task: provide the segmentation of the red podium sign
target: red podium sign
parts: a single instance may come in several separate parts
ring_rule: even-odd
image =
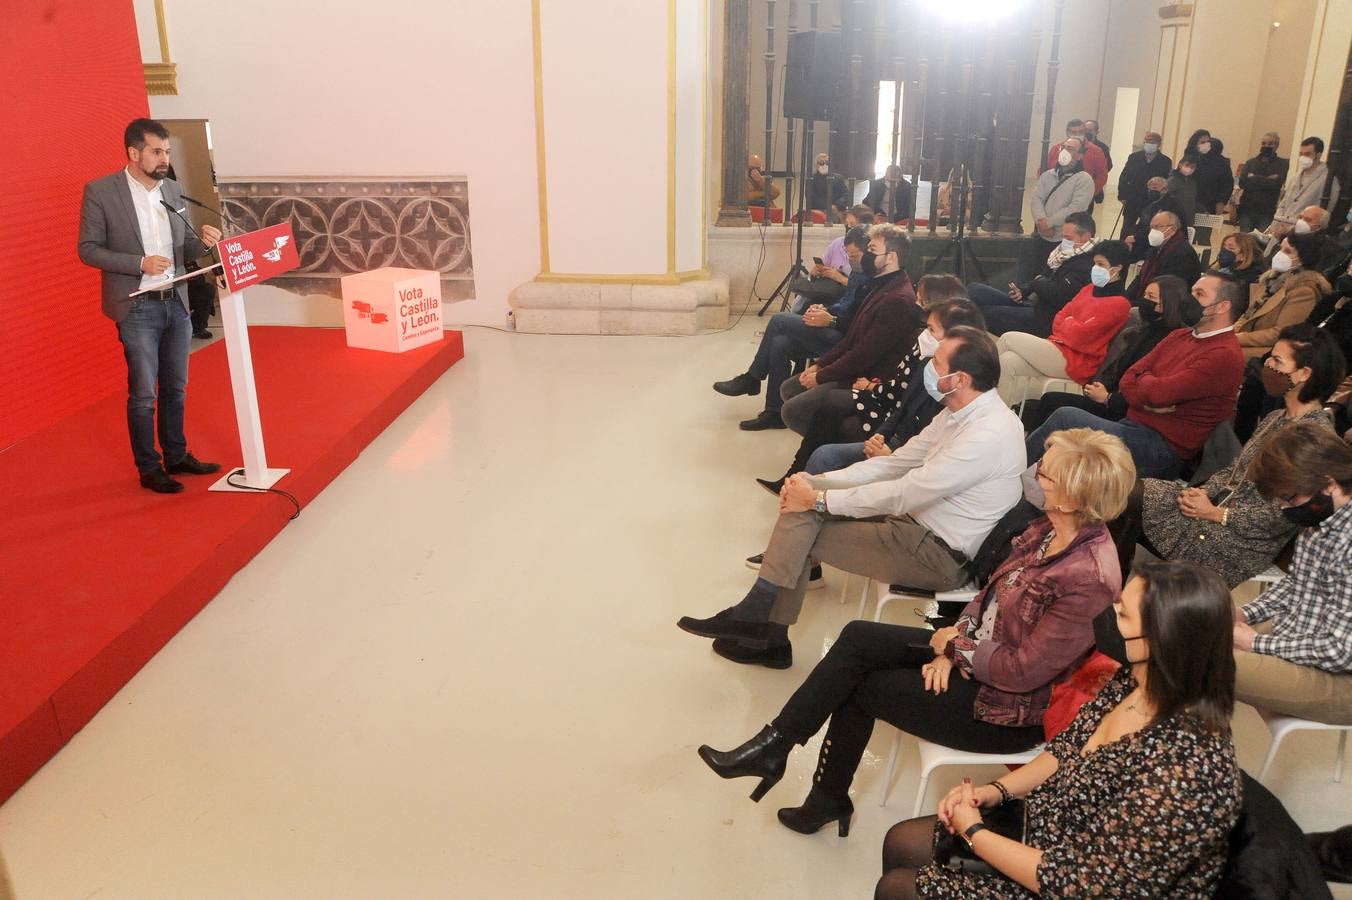
[[[234,293],[245,287],[263,282],[275,276],[299,267],[299,260],[290,223],[286,222],[254,231],[222,238],[220,245],[223,274],[228,293]]]

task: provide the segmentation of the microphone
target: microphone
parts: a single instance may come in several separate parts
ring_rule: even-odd
[[[179,210],[172,206],[172,204],[161,198],[159,202],[167,209],[182,220],[190,232],[194,234],[202,245],[205,247],[205,243],[201,236],[193,226],[190,220]],[[218,244],[213,244],[211,249],[215,250]]]
[[[185,194],[181,194],[182,199],[200,208],[213,213],[222,219],[222,221],[233,230],[237,231],[241,231],[237,225],[223,210],[215,208]]]

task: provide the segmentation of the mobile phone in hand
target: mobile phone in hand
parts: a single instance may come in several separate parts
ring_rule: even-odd
[[[814,263],[820,266],[824,264],[822,258],[814,256],[812,258]]]

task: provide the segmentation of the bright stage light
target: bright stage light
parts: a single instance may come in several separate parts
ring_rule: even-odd
[[[948,21],[976,22],[991,22],[1008,17],[1016,13],[1029,11],[1027,0],[921,0],[921,9],[927,13]]]

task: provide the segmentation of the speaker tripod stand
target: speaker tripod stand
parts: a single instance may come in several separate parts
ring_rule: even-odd
[[[956,181],[952,189],[956,202],[952,204],[949,227],[950,237],[946,248],[929,261],[922,274],[932,274],[941,263],[948,262],[952,273],[966,285],[966,263],[969,258],[982,282],[987,281],[984,268],[966,233],[966,223],[970,201],[970,179],[966,162],[960,162],[956,168]]]
[[[803,118],[800,145],[799,187],[794,239],[795,253],[794,262],[760,309],[757,315],[762,317],[777,298],[781,298],[780,311],[788,310],[790,303],[791,286],[795,279],[809,276],[809,272],[803,262],[803,231],[805,220],[810,216],[807,207],[808,183],[813,145],[812,132],[815,120]]]

